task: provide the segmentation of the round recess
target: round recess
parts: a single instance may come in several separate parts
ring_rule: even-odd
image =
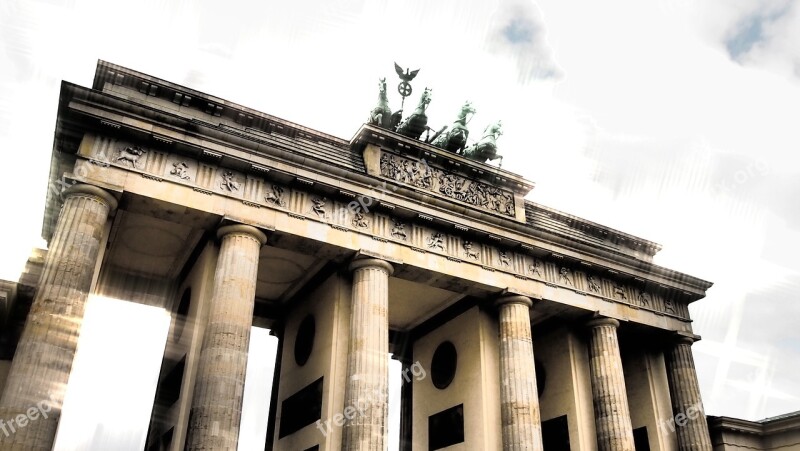
[[[457,363],[457,352],[455,347],[450,341],[443,341],[436,349],[433,355],[431,363],[431,379],[435,387],[439,389],[446,389],[452,382],[456,373]]]
[[[312,352],[315,335],[315,321],[314,316],[309,314],[303,319],[298,327],[294,348],[294,355],[297,365],[302,366],[307,362]]]

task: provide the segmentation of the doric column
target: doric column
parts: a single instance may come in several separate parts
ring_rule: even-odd
[[[519,295],[508,295],[495,302],[499,309],[501,406],[503,451],[520,451],[524,450],[539,451],[543,449],[539,406],[529,312],[532,302],[530,298]]]
[[[665,358],[676,432],[680,451],[711,451],[712,447],[706,418],[702,404],[700,391],[692,353],[691,346],[694,340],[689,337],[681,336],[665,354]]]
[[[188,436],[186,446],[188,450],[237,450],[250,332],[251,328],[260,249],[267,239],[261,231],[249,225],[230,225],[219,228],[217,235],[221,240],[207,325],[204,333],[193,397]]]
[[[347,420],[344,426],[342,451],[385,451],[386,444],[388,409],[388,279],[393,271],[392,264],[382,260],[367,258],[352,261],[349,268],[353,273],[352,296],[350,320],[350,335],[348,347],[348,360],[344,410]],[[352,412],[354,407],[355,413],[348,416],[347,412]]]
[[[109,192],[90,185],[77,184],[64,191],[65,200],[48,251],[35,297],[13,359],[4,393],[0,402],[0,443],[0,449],[48,450],[52,448],[64,396],[72,365],[85,308],[108,216],[117,206],[117,201]]]
[[[618,321],[610,318],[599,318],[591,320],[587,325],[590,329],[590,341],[589,346],[592,387],[598,451],[634,451],[634,445],[631,421],[617,335]]]

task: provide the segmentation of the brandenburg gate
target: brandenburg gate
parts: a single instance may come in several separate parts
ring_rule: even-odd
[[[494,164],[503,124],[496,122],[467,140],[469,116],[477,109],[465,103],[453,124],[435,133],[425,122],[432,91],[425,89],[415,110],[406,117],[388,108],[385,79],[379,83],[379,103],[349,141],[175,84],[101,60],[91,88],[62,82],[50,171],[52,188],[48,193],[43,231],[49,249],[5,379],[1,379],[0,418],[17,418],[45,398],[55,400],[51,414],[0,438],[0,450],[51,450],[88,295],[93,294],[164,308],[173,313],[146,449],[235,450],[239,434],[251,325],[265,325],[280,339],[267,437],[267,450],[383,450],[387,447],[389,379],[402,379],[401,450],[712,450],[690,347],[695,340],[687,305],[703,297],[711,283],[653,264],[657,244],[524,199],[535,184]],[[403,373],[390,372],[389,356],[402,362]]]

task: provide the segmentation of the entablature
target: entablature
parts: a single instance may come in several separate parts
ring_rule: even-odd
[[[417,252],[438,255],[452,262],[480,268],[484,271],[506,273],[518,279],[540,282],[553,289],[563,290],[665,315],[688,320],[687,304],[703,293],[654,274],[624,267],[618,258],[612,262],[594,255],[564,248],[494,227],[488,227],[437,211],[435,204],[415,202],[390,190],[381,191],[353,180],[343,183],[315,176],[305,171],[289,172],[266,159],[250,162],[250,171],[240,171],[215,162],[196,159],[158,148],[139,145],[130,140],[88,134],[81,147],[76,172],[90,173],[108,183],[123,185],[120,174],[101,174],[108,168],[127,173],[137,173],[147,179],[186,186],[201,194],[239,199],[246,207],[277,210],[297,219],[322,223],[334,229],[368,235],[377,241],[396,243]]]
[[[322,223],[334,229],[371,236],[375,241],[398,244],[419,253],[440,256],[455,264],[509,275],[519,280],[541,283],[555,293],[569,292],[689,322],[687,304],[704,296],[709,283],[656,265],[601,241],[594,242],[548,228],[541,220],[532,224],[527,216],[531,210],[542,212],[559,221],[579,223],[579,228],[596,234],[609,229],[521,199],[534,185],[511,173],[473,161],[460,161],[458,155],[405,142],[402,153],[390,144],[375,144],[376,137],[392,133],[364,125],[356,136],[368,133],[369,137],[337,149],[350,155],[364,154],[362,172],[331,164],[317,154],[304,154],[295,140],[280,142],[266,141],[275,135],[221,123],[217,126],[184,116],[177,112],[66,84],[58,121],[74,134],[85,132],[76,167],[107,168],[137,174],[153,181],[182,185],[204,195],[238,199],[248,208],[276,210],[298,220]],[[425,161],[443,177],[460,177],[473,183],[494,183],[514,196],[514,215],[503,214],[503,210],[481,209],[463,199],[453,198],[435,187],[417,186],[413,174],[398,180],[380,166],[384,155],[415,162]],[[523,221],[518,220],[519,206],[523,207]],[[642,247],[655,245],[642,239]],[[408,138],[392,137],[399,143]],[[632,240],[637,238],[612,231]],[[114,175],[106,181],[114,184]]]

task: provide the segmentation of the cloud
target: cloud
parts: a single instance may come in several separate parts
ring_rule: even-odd
[[[765,43],[770,38],[767,34],[767,31],[784,16],[788,9],[788,5],[777,5],[773,4],[766,8],[747,12],[737,19],[733,25],[727,32],[725,38],[725,45],[730,55],[734,60],[741,61],[749,52]]]
[[[507,0],[502,0],[495,13],[489,26],[487,41],[489,52],[510,56],[515,60],[520,81],[525,82],[537,79],[561,79],[565,73],[556,61],[552,49],[547,41],[546,33],[547,29],[540,10],[533,1]]]
[[[750,0],[738,2],[730,2],[726,0],[716,0],[707,3],[701,9],[705,31],[719,44],[723,45],[731,59],[745,66],[757,67],[790,76],[800,78],[800,0]]]

